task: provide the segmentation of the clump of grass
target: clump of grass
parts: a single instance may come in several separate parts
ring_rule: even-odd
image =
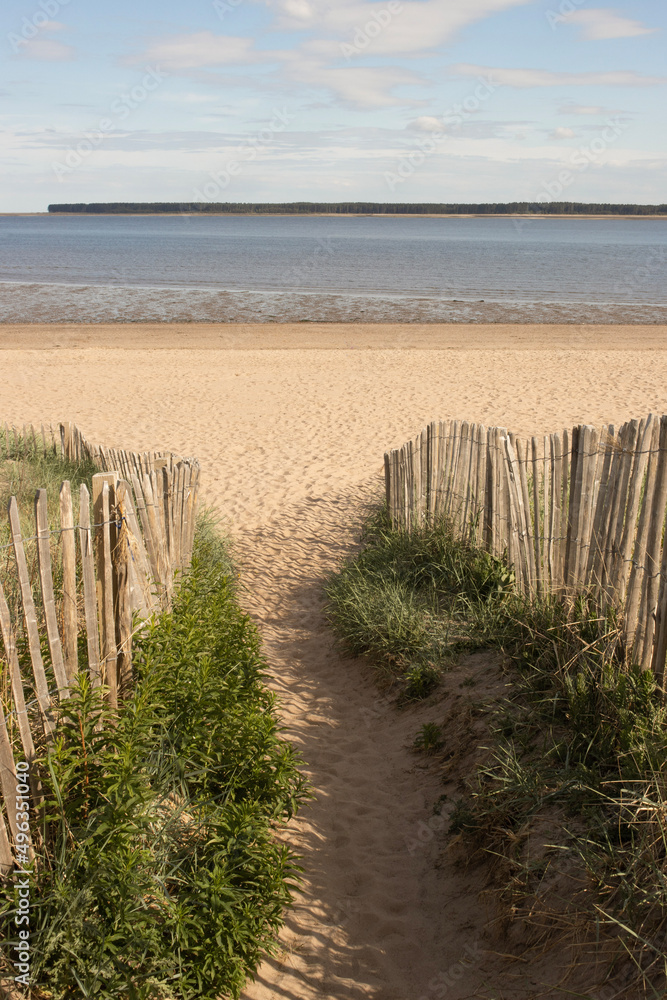
[[[432,663],[441,670],[460,650],[486,647],[503,653],[512,684],[508,699],[487,707],[488,742],[464,781],[467,790],[453,810],[450,829],[471,856],[494,859],[499,897],[513,915],[535,926],[542,940],[549,921],[564,935],[586,926],[593,940],[604,929],[618,944],[651,996],[661,996],[667,977],[664,914],[667,910],[667,715],[662,691],[651,673],[627,662],[621,609],[610,607],[603,612],[587,594],[567,603],[545,598],[529,601],[514,591],[511,566],[456,539],[446,521],[407,533],[391,530],[381,508],[366,526],[360,554],[341,568],[328,584],[329,616],[336,633],[353,653],[364,653],[399,673],[407,690],[416,669]],[[541,825],[550,829],[550,846],[532,844],[530,833]],[[437,733],[425,725],[415,742],[426,750]]]
[[[43,849],[37,858],[31,920],[31,994],[39,998],[98,997],[105,1000],[239,997],[248,976],[255,972],[263,953],[271,951],[300,873],[293,854],[275,841],[275,829],[292,815],[307,793],[292,746],[281,738],[272,697],[262,683],[263,664],[256,629],[238,605],[227,553],[209,526],[197,534],[191,571],[183,579],[171,610],[138,635],[135,652],[136,688],[112,722],[98,690],[81,673],[54,743],[44,751],[39,763],[46,797]],[[5,890],[0,906],[3,921],[14,908],[13,892]]]
[[[383,507],[373,514],[365,526],[361,554],[347,561],[329,580],[326,588],[328,620],[346,648],[354,655],[366,654],[379,665],[390,668],[402,680],[405,698],[426,697],[437,684],[442,672],[459,650],[484,645],[487,621],[512,590],[513,573],[503,562],[463,542],[455,542],[446,522],[408,534],[391,530],[386,511]]]
[[[662,995],[667,969],[667,950],[664,937],[664,914],[667,907],[667,795],[667,709],[654,674],[626,660],[620,611],[610,608],[602,615],[592,600],[583,595],[569,606],[547,601],[529,603],[517,601],[508,629],[513,641],[505,646],[515,667],[513,696],[503,710],[490,757],[470,777],[459,830],[464,830],[471,843],[500,854],[511,862],[503,896],[519,913],[548,911],[553,885],[542,886],[540,872],[529,862],[531,826],[550,812],[561,818],[552,822],[556,844],[548,854],[551,867],[578,871],[582,897],[572,902],[572,923],[579,919],[594,937],[602,928],[614,936],[650,995]]]
[[[441,748],[443,744],[441,728],[436,723],[430,722],[422,725],[413,742],[413,749],[427,753],[431,753]]]
[[[59,523],[59,490],[63,480],[70,480],[73,504],[76,524],[78,508],[78,491],[82,483],[89,485],[93,474],[98,471],[90,460],[71,462],[49,447],[45,453],[42,445],[36,446],[32,439],[17,435],[5,440],[4,435],[0,434],[0,505],[5,512],[10,496],[16,496],[24,536],[35,534],[34,507],[35,493],[40,487],[47,490],[49,522],[55,528]],[[7,518],[3,517],[0,521],[0,545],[11,540]]]

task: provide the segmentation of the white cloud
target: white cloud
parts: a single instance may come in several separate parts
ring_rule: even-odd
[[[74,48],[61,42],[51,39],[47,39],[36,38],[27,41],[22,45],[20,53],[22,57],[38,60],[49,61],[63,61],[75,59],[76,53]]]
[[[575,137],[575,132],[571,128],[563,127],[557,127],[551,134],[551,138],[558,140],[561,139],[567,139]]]
[[[338,0],[260,0],[275,16],[271,27],[299,31],[300,42],[282,50],[257,49],[253,37],[232,36],[206,31],[153,38],[139,55],[125,61],[132,65],[151,63],[173,72],[190,75],[195,81],[219,87],[227,82],[259,85],[257,77],[223,79],[222,70],[234,67],[281,67],[280,72],[262,79],[282,91],[296,87],[324,91],[346,106],[369,109],[420,105],[420,101],[399,88],[429,83],[410,69],[399,65],[369,66],[362,57],[373,56],[398,57],[432,53],[468,25],[534,0]],[[643,86],[667,82],[667,78],[643,76],[636,72],[561,73],[535,69],[489,69],[478,66],[461,65],[452,69],[462,76],[489,76],[498,83],[520,88],[571,85]]]
[[[218,95],[214,94],[195,92],[173,93],[163,93],[158,95],[158,99],[171,104],[180,105],[187,105],[215,103],[219,103],[220,99]]]
[[[433,116],[420,116],[410,123],[411,127],[419,131],[428,132],[435,132],[443,130],[443,124],[441,120]]]
[[[461,64],[451,67],[454,72],[464,76],[474,76],[485,75],[502,85],[519,88],[558,86],[648,86],[667,83],[667,77],[643,76],[632,71],[588,72],[579,73],[555,72],[535,69],[513,68],[496,68],[465,64]]]
[[[611,113],[611,111],[601,106],[572,104],[568,104],[559,108],[559,114],[572,114],[594,116],[598,116]]]
[[[395,67],[371,67],[353,66],[345,68],[330,68],[315,60],[306,61],[296,53],[286,64],[286,73],[292,81],[318,88],[324,88],[332,91],[346,104],[362,108],[377,108],[395,106],[399,104],[415,104],[413,100],[398,98],[393,92],[397,86],[423,84],[421,79],[410,71]]]
[[[165,70],[183,73],[191,72],[197,79],[207,79],[209,83],[219,82],[217,73],[213,75],[209,71],[227,67],[279,62],[281,66],[280,81],[282,90],[286,82],[331,92],[345,104],[360,108],[376,108],[415,104],[413,100],[399,98],[394,93],[396,86],[423,84],[424,80],[409,70],[393,66],[373,67],[354,65],[340,67],[331,65],[331,61],[301,49],[269,50],[256,51],[252,38],[215,35],[209,31],[195,34],[165,37],[152,41],[140,55],[127,61],[133,64],[154,64]],[[335,45],[336,62],[340,57],[340,47]]]
[[[659,29],[645,27],[638,21],[623,17],[610,8],[602,8],[598,9],[588,9],[575,11],[567,15],[567,22],[582,26],[584,38],[592,40],[601,40],[633,37],[653,33]]]
[[[284,0],[284,3],[281,5],[285,13],[289,16],[303,20],[310,20],[314,15],[313,5],[306,0]]]
[[[168,36],[155,40],[149,44],[140,57],[132,58],[132,63],[149,61],[167,69],[176,70],[185,70],[244,64],[256,62],[258,58],[252,38],[220,35],[216,35],[209,31],[186,35]]]
[[[502,11],[527,4],[533,0],[409,0],[399,0],[394,5],[385,0],[366,2],[362,0],[339,0],[334,5],[328,0],[267,0],[267,6],[279,13],[278,26],[290,29],[304,29],[321,31],[327,38],[314,40],[312,50],[340,55],[340,41],[354,46],[354,38],[367,38],[362,51],[373,55],[414,54],[431,50],[449,40],[459,31],[468,25]]]
[[[276,16],[271,27],[308,32],[300,44],[283,51],[257,50],[251,38],[220,35],[207,31],[152,39],[139,56],[126,60],[130,65],[152,63],[171,71],[190,74],[200,82],[221,85],[220,71],[223,67],[281,64],[280,80],[275,83],[283,90],[286,83],[327,90],[346,105],[361,108],[376,108],[414,105],[420,102],[395,95],[396,87],[423,84],[424,80],[406,68],[394,66],[364,66],[358,56],[410,56],[431,52],[465,26],[505,10],[527,4],[532,0],[359,0],[261,0]],[[347,66],[340,65],[347,56]]]

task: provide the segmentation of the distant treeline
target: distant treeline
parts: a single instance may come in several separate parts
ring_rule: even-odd
[[[492,215],[534,214],[559,215],[667,215],[667,205],[604,204],[563,202],[537,203],[524,202],[467,204],[459,203],[388,203],[354,202],[321,203],[309,202],[276,203],[105,203],[53,204],[48,206],[49,213],[136,214],[180,213],[308,215],[321,213],[346,215],[367,214],[389,215],[420,214],[464,215],[469,214]]]

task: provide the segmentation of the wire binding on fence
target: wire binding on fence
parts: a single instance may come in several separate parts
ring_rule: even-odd
[[[603,610],[612,603],[624,609],[627,657],[663,677],[667,652],[667,546],[663,545],[667,499],[667,416],[625,422],[617,432],[611,424],[600,428],[584,425],[524,440],[503,428],[453,420],[432,423],[414,439],[384,455],[387,505],[393,526],[408,531],[437,518],[446,518],[458,536],[484,548],[513,565],[518,590],[529,597],[553,595],[564,600],[583,592],[598,602]]]
[[[0,428],[0,455],[10,458],[58,453],[71,462],[90,461],[102,471],[92,476],[92,498],[85,484],[81,486],[78,521],[74,521],[70,483],[63,482],[60,493],[60,527],[48,525],[46,490],[38,490],[35,502],[35,534],[22,535],[16,497],[9,501],[10,542],[0,545],[8,554],[3,579],[16,577],[17,620],[13,620],[0,582],[0,628],[2,632],[4,696],[0,700],[0,805],[5,799],[5,809],[0,811],[0,874],[6,874],[13,867],[16,847],[8,789],[15,786],[14,754],[18,752],[30,763],[36,747],[51,739],[78,670],[78,636],[85,633],[89,674],[94,685],[104,685],[111,709],[129,692],[132,680],[132,639],[150,617],[171,606],[177,573],[187,570],[191,562],[201,469],[197,460],[157,452],[133,453],[90,444],[73,423],[62,423],[56,433],[24,426],[22,434],[5,424]],[[59,534],[61,543],[55,551],[62,562],[62,585],[55,588],[50,539]],[[31,580],[24,550],[27,542],[36,542],[38,579]],[[17,651],[17,636],[24,637],[33,677],[28,681]],[[26,700],[24,690],[35,695]]]

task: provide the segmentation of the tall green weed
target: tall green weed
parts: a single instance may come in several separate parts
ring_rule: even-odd
[[[307,793],[292,746],[281,737],[273,698],[262,682],[263,665],[256,629],[238,605],[225,549],[209,529],[198,533],[191,571],[183,578],[171,612],[154,621],[139,637],[135,650],[136,689],[113,719],[85,673],[81,674],[54,742],[39,761],[46,797],[43,827],[45,846],[36,863],[32,907],[33,995],[46,998],[97,997],[103,1000],[237,997],[265,953],[272,951],[300,873],[292,852],[275,840],[277,827],[291,817]],[[5,894],[1,919],[10,920],[14,900]]]

